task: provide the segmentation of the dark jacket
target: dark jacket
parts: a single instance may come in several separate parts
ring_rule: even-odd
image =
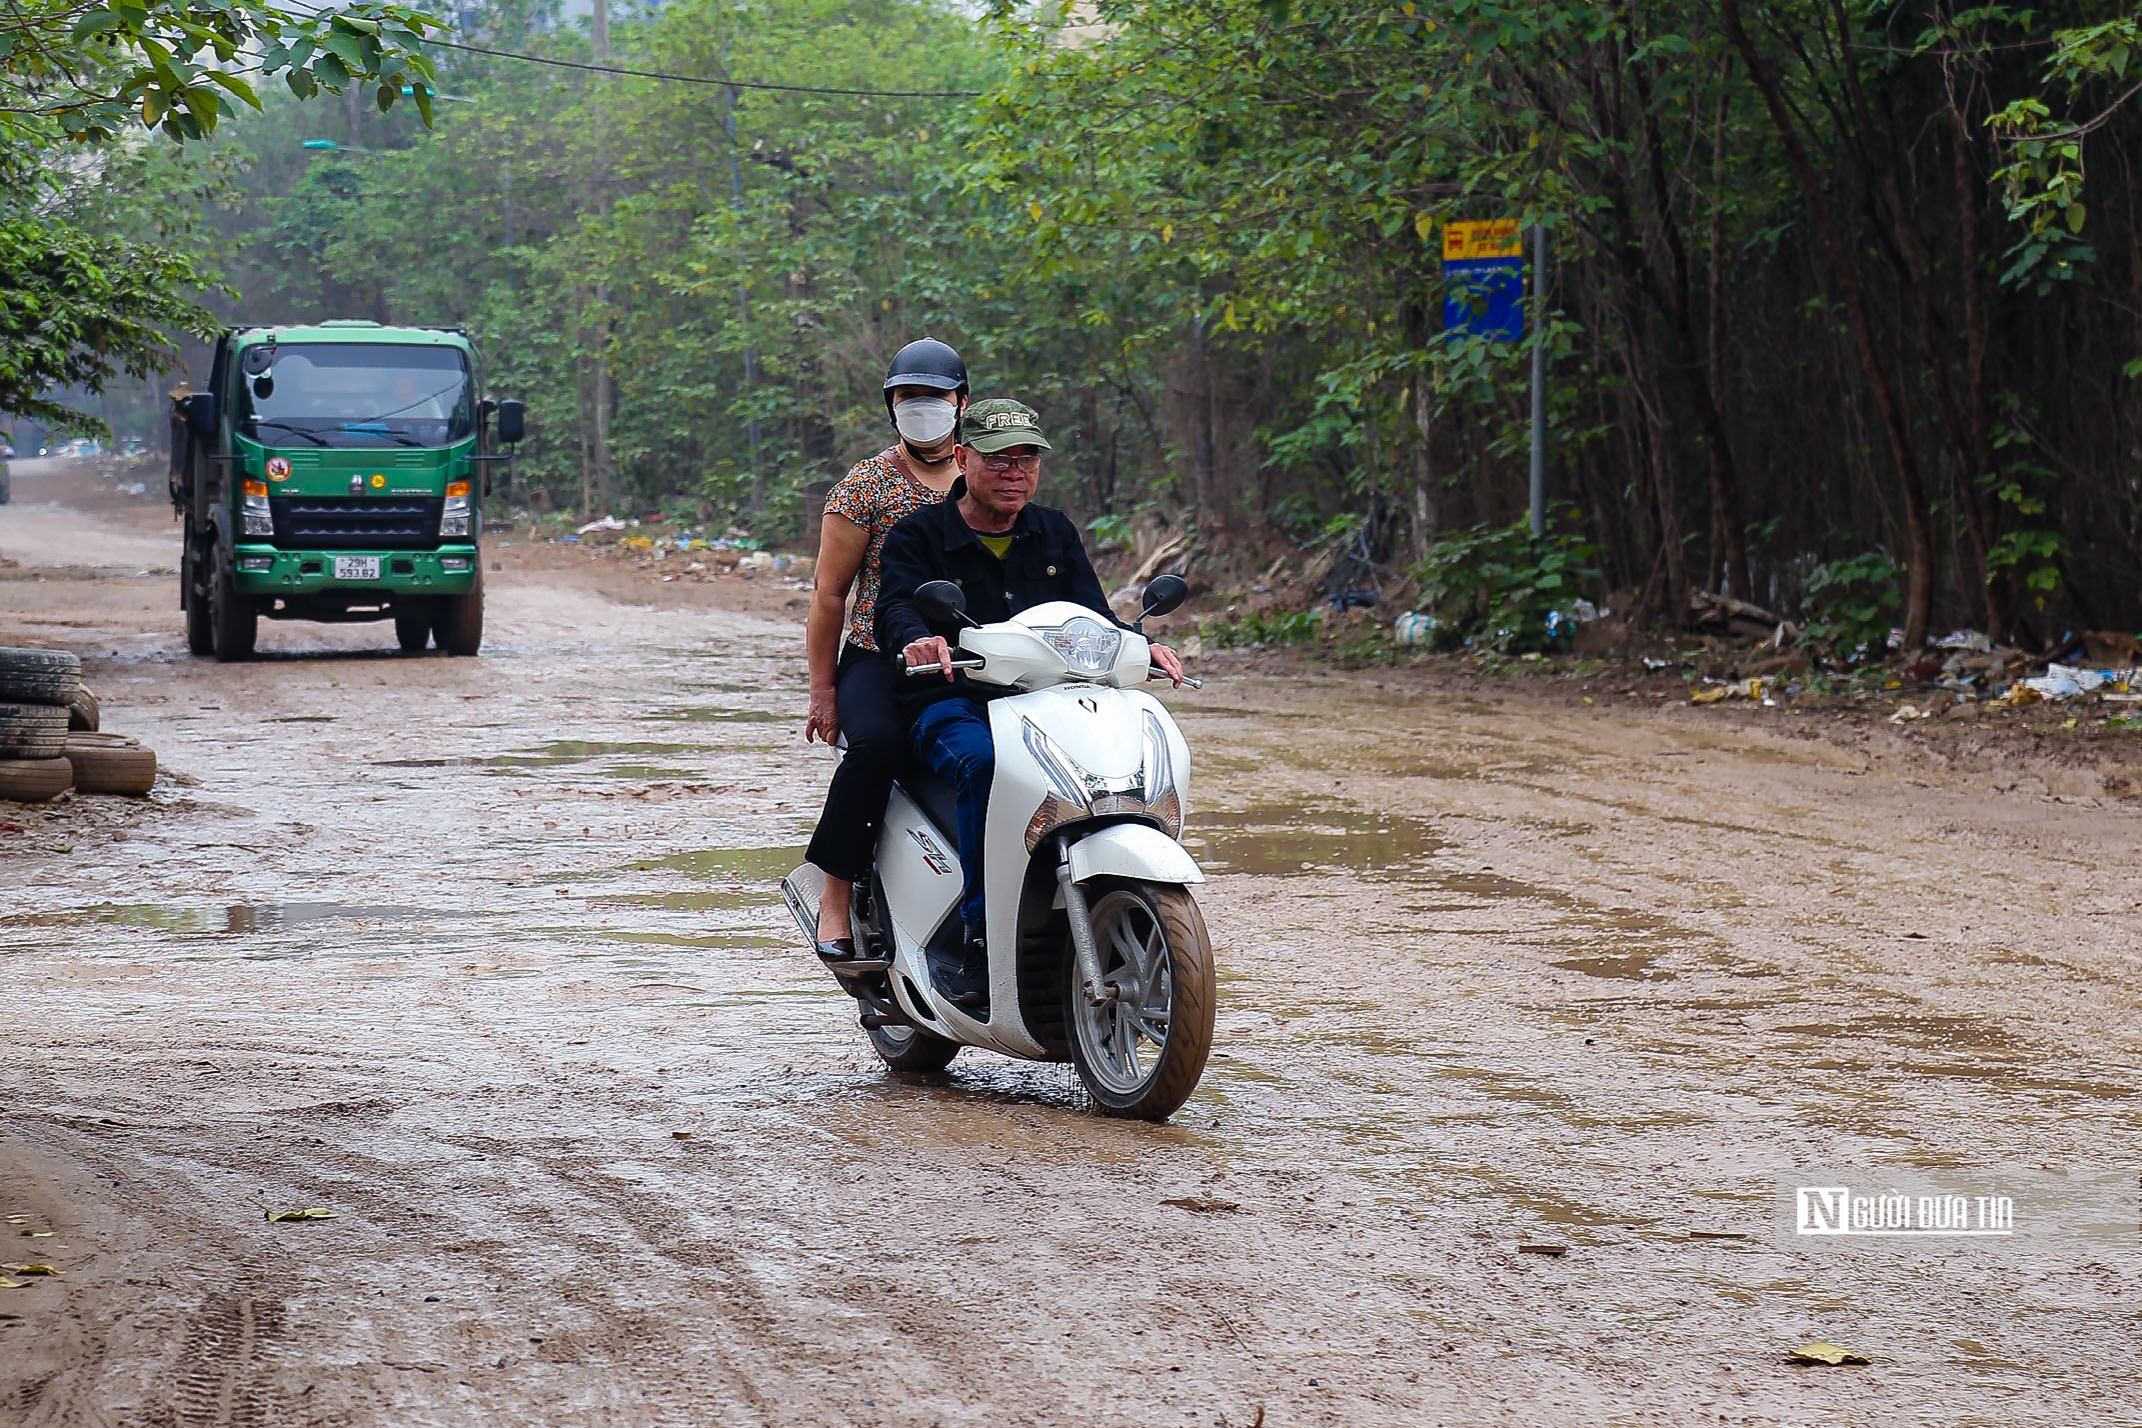
[[[898,664],[906,645],[935,634],[956,642],[957,628],[932,629],[912,603],[915,592],[930,580],[947,579],[962,587],[968,616],[982,624],[1001,622],[1020,611],[1055,599],[1075,602],[1118,625],[1073,522],[1059,510],[1029,503],[1014,520],[1011,546],[1001,560],[984,546],[960,515],[956,498],[913,511],[894,526],[882,547],[880,593],[874,631],[880,647]],[[949,684],[940,675],[908,677],[910,709],[951,694],[984,699],[1012,691],[969,683],[962,672]]]

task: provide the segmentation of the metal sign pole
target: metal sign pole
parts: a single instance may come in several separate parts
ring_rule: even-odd
[[[1545,482],[1546,450],[1546,350],[1543,338],[1544,294],[1546,267],[1546,234],[1543,226],[1535,225],[1533,229],[1533,256],[1531,325],[1534,342],[1531,358],[1530,502],[1530,531],[1536,541],[1544,535],[1546,505]]]

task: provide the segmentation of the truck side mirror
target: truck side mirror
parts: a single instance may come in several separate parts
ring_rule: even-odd
[[[498,416],[497,437],[500,444],[513,445],[524,440],[526,422],[524,402],[516,399],[503,399],[498,404]]]
[[[197,438],[212,444],[218,435],[219,415],[215,393],[195,393],[184,398],[185,419],[190,430]]]

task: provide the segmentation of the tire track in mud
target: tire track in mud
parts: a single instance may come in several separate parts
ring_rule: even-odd
[[[176,1357],[172,1394],[168,1406],[152,1411],[143,1422],[156,1428],[277,1428],[286,1421],[272,1381],[285,1330],[284,1308],[278,1301],[239,1287],[213,1292],[189,1312],[183,1338]]]

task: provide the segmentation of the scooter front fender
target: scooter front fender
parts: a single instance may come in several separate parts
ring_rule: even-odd
[[[1191,856],[1179,843],[1154,827],[1145,824],[1125,823],[1106,826],[1075,841],[1069,851],[1072,881],[1082,884],[1098,877],[1116,877],[1147,882],[1182,885],[1203,883],[1206,877]]]

